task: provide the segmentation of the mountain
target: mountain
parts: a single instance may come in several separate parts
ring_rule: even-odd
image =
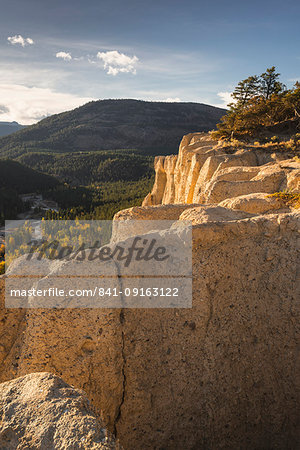
[[[9,135],[26,127],[18,123],[14,121],[15,122],[0,122],[0,136],[4,136]]]
[[[53,177],[41,173],[23,165],[16,161],[8,160],[0,160],[0,189],[3,188],[12,189],[18,193],[28,193],[42,190],[51,188],[57,186],[59,183],[59,181]]]
[[[48,152],[65,153],[83,151],[126,149],[136,149],[151,154],[176,152],[180,141],[183,135],[191,132],[202,131],[207,131],[215,127],[227,110],[203,104],[195,103],[180,103],[150,102],[135,100],[101,100],[88,103],[74,110],[51,116],[12,135],[0,138],[0,151],[2,156],[14,158],[28,152]]]

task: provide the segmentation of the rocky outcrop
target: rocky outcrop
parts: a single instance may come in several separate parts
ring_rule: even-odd
[[[5,383],[0,384],[0,413],[1,417],[0,430],[0,448],[7,450],[36,449],[50,450],[55,449],[64,449],[68,450],[81,449],[121,449],[115,442],[114,438],[108,433],[100,419],[96,417],[87,398],[82,391],[75,389],[67,384],[60,378],[49,373],[33,373]]]
[[[265,148],[261,148],[248,146],[244,149],[235,150],[226,148],[210,139],[209,135],[205,133],[185,135],[180,145],[178,156],[158,157],[155,160],[156,177],[152,192],[146,196],[142,206],[179,203],[189,204],[194,203],[218,203],[228,198],[257,193],[272,193],[286,188],[293,192],[299,191],[300,163],[290,159],[283,160],[287,155],[272,153]]]
[[[216,149],[204,134],[199,133],[183,137],[178,157],[156,159],[158,169],[155,189],[147,201],[161,199],[162,205],[131,208],[120,212],[115,216],[114,241],[125,239],[133,219],[144,221],[165,220],[191,221],[193,228],[193,303],[191,308],[127,309],[4,309],[0,309],[0,333],[1,351],[0,380],[4,381],[33,372],[47,371],[56,374],[77,388],[83,388],[96,409],[127,450],[166,448],[171,449],[292,449],[297,448],[297,406],[300,401],[296,362],[299,337],[299,311],[297,304],[299,281],[299,243],[300,213],[266,194],[284,186],[297,189],[297,162],[254,150],[239,151],[232,154]],[[53,268],[52,275],[59,274],[59,268]],[[202,195],[205,203],[198,204]]]
[[[1,353],[0,368],[0,382],[6,381],[33,372],[50,372],[62,377],[68,383],[85,391],[90,400],[99,411],[103,409],[105,422],[113,432],[119,412],[119,406],[122,402],[123,390],[123,378],[122,374],[123,364],[122,349],[123,345],[121,317],[120,310],[114,309],[110,310],[80,309],[76,308],[60,310],[52,309],[21,309],[5,308],[4,299],[4,280],[2,277],[1,286],[0,330]],[[105,387],[101,387],[100,380],[103,376],[106,380]]]
[[[166,204],[164,211],[177,209],[179,220],[191,220],[193,224],[193,307],[185,309],[128,309],[2,310],[1,342],[3,343],[0,377],[2,381],[33,372],[44,371],[55,373],[77,388],[83,388],[98,411],[102,410],[104,420],[126,449],[161,448],[175,449],[256,448],[289,449],[297,446],[297,387],[296,364],[299,327],[299,313],[296,302],[299,270],[299,213],[291,211],[282,213],[258,214],[241,210],[232,210],[223,206],[193,206],[184,210]],[[118,214],[119,219],[135,217],[135,209]],[[158,207],[147,207],[144,214],[149,218],[151,210],[157,215]],[[142,220],[142,209],[138,208],[138,215]]]

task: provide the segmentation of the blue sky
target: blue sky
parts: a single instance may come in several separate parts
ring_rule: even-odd
[[[0,35],[0,120],[15,120],[25,124],[32,123],[50,114],[73,108],[92,99],[117,98],[135,98],[148,100],[179,101],[191,101],[223,106],[228,102],[229,95],[238,81],[252,74],[259,74],[274,64],[282,75],[281,80],[290,87],[300,76],[300,2],[293,0],[280,1],[274,0],[235,1],[153,0],[148,2],[133,0],[71,0],[46,2],[41,0],[1,0]]]

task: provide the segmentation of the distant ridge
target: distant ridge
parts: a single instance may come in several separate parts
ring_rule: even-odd
[[[206,131],[214,128],[227,110],[199,103],[183,103],[149,102],[129,99],[127,100],[102,100],[90,102],[74,110],[51,116],[12,135],[0,138],[0,156],[14,158],[28,152],[56,152],[60,153],[84,151],[124,149],[137,149],[151,154],[176,152],[180,141],[183,135],[191,132]]]
[[[0,120],[0,136],[5,136],[11,134],[24,128],[26,127],[18,123],[14,121],[12,122],[1,122]]]

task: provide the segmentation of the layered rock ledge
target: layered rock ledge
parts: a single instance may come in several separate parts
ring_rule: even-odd
[[[295,160],[253,150],[239,151],[232,155],[219,153],[202,133],[183,138],[179,157],[166,157],[160,160],[156,183],[147,206],[132,208],[119,212],[114,220],[190,220],[193,225],[193,307],[183,309],[113,309],[17,310],[1,308],[0,313],[0,339],[1,345],[0,380],[4,381],[33,372],[47,371],[56,374],[75,387],[84,389],[93,405],[127,450],[158,449],[294,449],[298,444],[298,423],[299,385],[297,373],[297,362],[299,335],[299,264],[300,212],[266,195],[285,187],[295,192],[299,185],[299,164]],[[123,239],[118,230],[123,229],[116,226],[114,240]]]
[[[289,158],[287,154],[272,152],[264,147],[249,146],[238,150],[225,148],[211,140],[208,133],[197,133],[184,136],[181,142],[178,155],[160,156],[155,158],[155,167],[156,177],[152,192],[148,194],[144,201],[142,206],[149,206],[163,204],[184,204],[199,203],[203,204],[218,203],[226,199],[256,193],[271,193],[287,189],[292,192],[300,192],[300,163],[293,159]]]

